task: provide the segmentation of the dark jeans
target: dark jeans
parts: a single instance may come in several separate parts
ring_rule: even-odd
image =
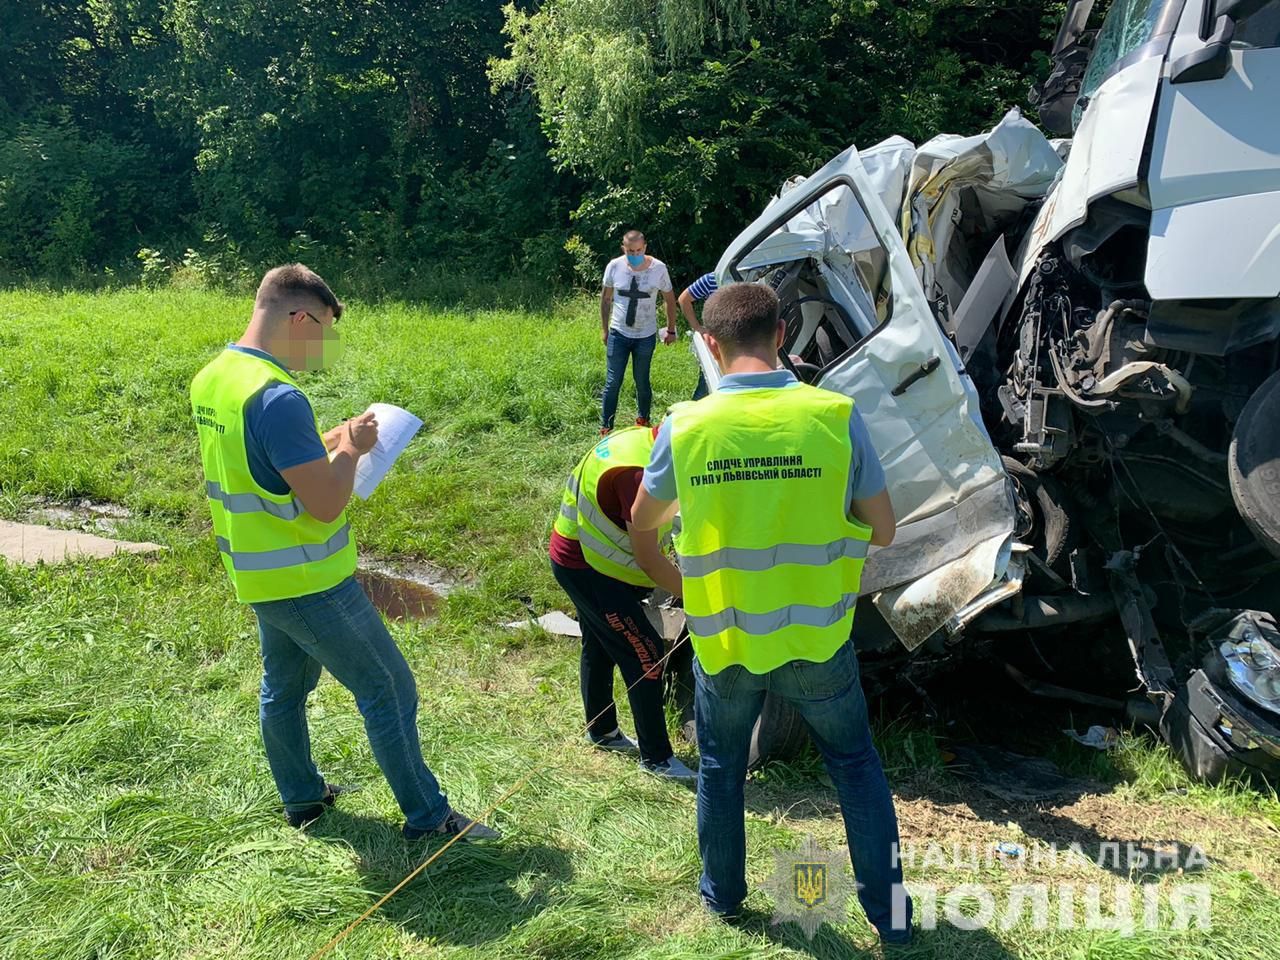
[[[667,731],[663,700],[663,642],[641,608],[640,601],[647,591],[604,575],[593,569],[574,569],[552,562],[553,575],[574,604],[583,633],[580,666],[581,693],[591,736],[606,736],[619,726],[612,692],[615,665],[627,686],[641,756],[646,762],[661,763],[674,755]]]
[[[353,577],[329,590],[304,597],[252,604],[259,626],[264,673],[260,693],[261,730],[270,768],[286,809],[303,809],[321,801],[326,784],[312,759],[305,710],[307,696],[316,686],[323,668],[354,694],[374,755],[411,827],[430,830],[438,826],[449,812],[448,802],[422,756],[416,723],[418,696],[413,675],[376,609]]]
[[[785,699],[801,713],[825,762],[838,795],[861,903],[870,921],[886,941],[904,941],[910,938],[910,904],[906,900],[905,925],[893,926],[893,897],[896,884],[899,897],[905,899],[901,869],[896,860],[898,828],[891,795],[871,737],[856,657],[851,641],[826,662],[793,661],[759,676],[736,664],[709,676],[695,659],[695,715],[701,760],[697,801],[698,836],[703,865],[701,892],[709,908],[720,913],[734,913],[746,896],[744,805],[744,787],[752,731],[767,691]]]
[[[653,397],[650,381],[651,360],[656,346],[656,334],[641,338],[630,338],[611,329],[608,336],[607,351],[607,373],[602,408],[602,428],[613,429],[619,397],[629,358],[633,358],[632,364],[639,418],[649,419]]]

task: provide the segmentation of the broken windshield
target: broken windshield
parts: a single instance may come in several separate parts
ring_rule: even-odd
[[[1081,83],[1080,91],[1073,113],[1073,126],[1078,126],[1082,113],[1089,100],[1122,60],[1159,35],[1171,33],[1176,23],[1176,10],[1182,6],[1178,0],[1114,0],[1093,45],[1093,52]]]

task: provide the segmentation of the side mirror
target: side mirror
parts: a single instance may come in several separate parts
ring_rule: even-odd
[[[1250,16],[1266,6],[1269,0],[1218,0],[1212,8],[1216,18],[1213,32],[1202,47],[1177,59],[1170,66],[1170,82],[1174,84],[1198,82],[1205,80],[1220,79],[1225,76],[1231,61],[1230,52],[1237,22]]]
[[[1175,60],[1170,67],[1170,80],[1172,84],[1190,83],[1223,78],[1230,66],[1230,46],[1235,30],[1235,21],[1227,16],[1219,16],[1216,22],[1214,32],[1202,47]]]

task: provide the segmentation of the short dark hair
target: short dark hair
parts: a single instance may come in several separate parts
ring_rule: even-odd
[[[639,230],[635,229],[630,229],[623,236],[622,241],[624,244],[628,242],[645,242],[645,235]]]
[[[256,294],[255,304],[260,305],[270,301],[278,301],[287,297],[300,295],[310,297],[331,309],[335,320],[341,317],[344,305],[320,276],[309,268],[299,263],[291,263],[273,268],[264,275]]]
[[[731,353],[735,353],[773,343],[780,314],[780,302],[775,292],[769,287],[757,283],[744,282],[731,284],[720,289],[707,300],[702,317],[702,325],[712,337]]]

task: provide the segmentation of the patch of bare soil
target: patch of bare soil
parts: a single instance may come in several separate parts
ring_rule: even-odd
[[[1144,873],[1142,868],[1130,871],[1123,862],[1130,848],[1147,857],[1146,873],[1165,872],[1154,864],[1157,851],[1167,854],[1165,870],[1174,870],[1190,861],[1192,846],[1202,851],[1209,867],[1248,871],[1271,889],[1280,889],[1280,828],[1256,816],[1242,816],[1191,805],[1177,792],[1156,800],[1138,800],[1119,792],[1090,793],[1056,802],[1010,802],[994,798],[975,785],[924,773],[896,790],[895,802],[904,849],[914,848],[922,857],[931,844],[947,852],[948,863],[953,851],[984,852],[1005,840],[1029,849],[1054,847],[1064,853],[1074,845],[1089,859],[1124,877]],[[759,784],[748,784],[748,806],[753,812],[841,843],[838,806],[831,788],[785,789]],[[1116,844],[1123,857],[1117,865],[1108,852]]]

